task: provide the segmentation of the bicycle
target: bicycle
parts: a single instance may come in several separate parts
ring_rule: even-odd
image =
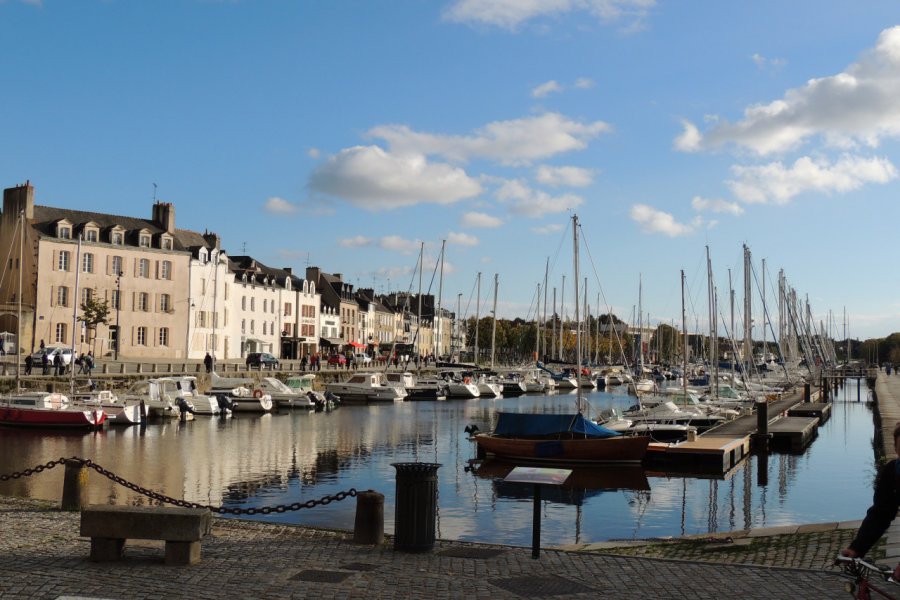
[[[868,562],[860,558],[854,558],[838,555],[834,564],[841,567],[841,576],[851,580],[844,583],[844,589],[858,600],[872,600],[872,598],[881,598],[889,600],[899,600],[896,594],[900,593],[900,583],[892,579],[893,569],[883,566]],[[876,580],[876,586],[871,580]]]

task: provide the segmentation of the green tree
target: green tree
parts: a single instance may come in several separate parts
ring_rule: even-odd
[[[89,337],[92,343],[96,343],[96,332],[97,326],[101,324],[108,325],[109,321],[110,307],[107,300],[98,298],[95,294],[91,298],[81,303],[80,308],[81,312],[81,316],[80,320],[91,333]],[[92,348],[95,354],[96,356],[96,348]]]

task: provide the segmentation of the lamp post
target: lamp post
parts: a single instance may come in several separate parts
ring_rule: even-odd
[[[120,285],[123,272],[120,271],[117,275],[116,282],[117,291],[116,298],[116,338],[114,352],[114,360],[118,360],[119,349],[121,342],[120,315],[121,299]]]

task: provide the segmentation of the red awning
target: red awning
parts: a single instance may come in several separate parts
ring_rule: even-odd
[[[353,341],[352,341],[348,343],[350,344],[350,345],[357,348],[364,348],[366,347],[365,344],[360,343]]]

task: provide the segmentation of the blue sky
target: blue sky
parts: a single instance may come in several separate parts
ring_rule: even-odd
[[[686,272],[690,329],[706,328],[706,249],[708,245],[726,322],[729,268],[742,307],[742,244],[751,248],[758,279],[765,258],[770,302],[779,268],[820,320],[832,314],[841,338],[845,308],[852,338],[881,337],[900,330],[900,289],[893,242],[900,224],[898,165],[900,157],[900,5],[894,1],[688,2],[660,0],[389,0],[319,2],[267,0],[0,0],[0,127],[0,171],[3,188],[31,180],[39,204],[149,217],[154,196],[175,204],[179,228],[217,231],[230,254],[249,254],[272,266],[300,269],[312,264],[376,291],[419,289],[413,270],[424,241],[426,289],[445,239],[443,305],[473,316],[476,274],[482,272],[481,315],[490,310],[494,274],[499,275],[498,315],[534,318],[534,294],[549,259],[551,287],[572,286],[570,215],[577,212],[583,228],[582,268],[593,313],[602,289],[601,305],[630,320],[643,282],[642,306],[651,321],[680,324],[680,269]],[[754,288],[754,312],[762,306]]]

